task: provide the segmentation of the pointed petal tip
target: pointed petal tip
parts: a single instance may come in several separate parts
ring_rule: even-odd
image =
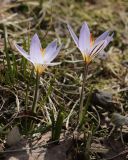
[[[38,37],[38,34],[36,33],[32,36],[34,37]]]
[[[70,32],[74,31],[73,30],[70,24],[67,24],[67,27]]]
[[[56,44],[57,47],[57,44],[58,40],[56,39],[52,41],[54,42],[52,43]]]
[[[67,23],[67,27],[70,27],[70,25],[71,24]]]
[[[84,27],[89,29],[88,25],[86,21],[84,21],[82,25]]]
[[[22,47],[15,43],[14,44],[16,48],[24,57],[30,61],[30,57],[27,53]]]
[[[58,42],[58,39],[57,38],[52,41]]]
[[[112,32],[111,35],[112,39],[114,35],[114,32]]]
[[[83,24],[88,26],[87,22],[85,21],[84,20]]]
[[[17,44],[18,43],[14,42],[14,45],[17,49]]]
[[[32,40],[36,40],[34,41],[39,40],[38,34],[36,33],[35,33],[32,38]]]
[[[107,32],[109,37],[113,37],[114,36],[114,32],[109,30],[105,31]]]
[[[99,42],[104,40],[108,38],[110,34],[110,31],[108,30],[104,32],[97,38],[96,37],[95,44],[99,43]]]
[[[106,38],[106,42],[107,46],[111,41],[113,41],[114,32],[112,32],[110,36],[110,33]]]
[[[79,42],[78,38],[74,32],[72,28],[68,23],[67,25],[68,29],[71,35],[71,36],[73,39],[77,47],[78,47],[79,44],[77,43],[79,43],[78,40]]]
[[[15,46],[17,50],[21,52],[21,49],[22,47],[18,45],[18,44],[14,42],[14,46]]]
[[[82,25],[82,26],[80,30],[79,41],[79,48],[82,53],[86,52],[90,50],[90,31],[88,26],[86,22],[85,21]]]
[[[68,22],[67,26],[69,31],[72,30],[73,30],[70,24]]]

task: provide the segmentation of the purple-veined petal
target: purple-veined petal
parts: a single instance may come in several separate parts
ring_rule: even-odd
[[[91,49],[90,54],[90,55],[95,57],[95,56],[103,50],[104,50],[104,49],[106,46],[107,40],[103,40],[99,42],[100,43],[95,44],[93,48]]]
[[[98,37],[95,41],[95,44],[101,42],[99,41],[105,40],[105,38],[109,35],[109,31],[107,31],[105,32]]]
[[[82,53],[85,52],[87,53],[90,49],[90,31],[86,22],[85,21],[81,28],[80,32],[79,43],[79,48]]]
[[[113,39],[114,32],[111,36],[107,36],[105,40],[104,41],[104,45],[100,48],[100,52],[99,50],[98,53],[103,51],[107,46]]]
[[[51,62],[52,61],[53,61],[60,51],[60,50],[62,47],[62,45],[55,50],[49,50],[51,51],[47,53],[47,50],[45,56],[44,57],[44,61],[47,63]]]
[[[41,44],[39,38],[37,34],[35,34],[32,38],[30,46],[30,57],[33,62],[38,63],[43,63],[42,49]]]
[[[30,61],[30,56],[26,53],[28,52],[24,51],[24,49],[18,45],[16,44],[14,44],[17,49],[24,57]]]
[[[72,28],[68,23],[67,25],[68,29],[77,47],[79,46],[78,43],[78,38],[74,32]]]

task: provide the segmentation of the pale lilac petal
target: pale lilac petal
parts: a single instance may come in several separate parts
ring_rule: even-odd
[[[107,39],[107,43],[106,47],[113,39],[114,34],[113,32],[111,36],[107,36],[106,41]]]
[[[81,28],[80,32],[79,43],[79,48],[82,53],[87,53],[90,49],[90,32],[88,26],[86,22],[85,21]]]
[[[37,34],[35,34],[32,38],[30,46],[30,57],[33,62],[38,63],[43,63],[42,49],[41,44],[39,38]]]
[[[93,46],[93,47],[90,52],[90,55],[93,56],[94,55],[95,56],[102,51],[103,51],[106,46],[107,40],[103,40],[101,41]]]
[[[111,36],[107,36],[105,40],[104,41],[104,45],[100,48],[102,48],[100,52],[104,50],[107,46],[113,39],[114,32]],[[98,52],[99,52],[99,51],[98,50]]]
[[[52,56],[53,58],[55,51],[56,53],[57,47],[57,41],[55,40],[51,42],[46,48],[45,53],[43,57],[44,61],[50,62],[51,58]]]
[[[26,53],[28,52],[24,51],[24,49],[18,45],[16,44],[14,44],[17,49],[24,57],[30,61],[30,56]]]
[[[95,44],[103,40],[105,40],[105,38],[109,35],[109,31],[107,31],[105,32],[98,37],[95,41]]]
[[[46,48],[47,53],[48,52],[52,52],[50,51],[53,50],[55,51],[57,47],[57,40],[52,41],[51,44],[50,42]]]
[[[77,47],[79,46],[78,42],[78,38],[74,32],[72,28],[68,23],[67,25],[68,29]]]
[[[60,49],[63,47],[62,46],[58,47],[56,50],[52,49],[54,50],[49,50],[49,52],[46,51],[46,53],[44,57],[44,61],[47,63],[48,63],[54,60],[60,51]]]

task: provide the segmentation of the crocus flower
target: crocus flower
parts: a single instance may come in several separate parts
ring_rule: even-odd
[[[100,35],[95,41],[92,39],[92,35],[91,35],[90,31],[86,22],[84,22],[81,28],[80,33],[79,40],[78,38],[69,24],[67,25],[68,27],[68,29],[76,45],[81,52],[83,56],[83,58],[87,65],[88,64],[95,58],[93,57],[97,56],[99,54],[101,54],[99,53],[105,49],[105,48],[113,38],[113,33],[111,36],[109,32],[110,31],[107,31]]]
[[[32,38],[30,46],[29,55],[26,51],[25,52],[23,48],[16,44],[15,45],[15,46],[17,49],[25,58],[31,62],[32,62],[35,67],[36,73],[37,71],[40,75],[47,67],[48,66],[53,66],[61,63],[51,63],[51,62],[58,54],[61,48],[61,46],[59,47],[57,47],[57,41],[55,40],[53,41],[49,44],[48,45],[45,49],[42,49],[41,44],[39,38],[37,34],[35,34]]]

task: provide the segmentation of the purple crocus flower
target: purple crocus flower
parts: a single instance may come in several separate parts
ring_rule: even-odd
[[[23,48],[16,44],[15,45],[15,46],[20,53],[28,60],[33,63],[34,67],[35,65],[35,69],[40,75],[47,67],[48,66],[53,66],[61,63],[58,62],[56,63],[51,63],[58,54],[61,48],[61,46],[59,47],[57,47],[57,41],[55,40],[53,41],[49,44],[48,45],[45,49],[42,49],[41,44],[39,38],[37,34],[35,34],[32,38],[30,46],[30,50],[28,55],[23,49]]]
[[[80,33],[79,40],[78,38],[69,24],[67,25],[68,27],[68,29],[76,45],[79,49],[81,52],[83,56],[84,61],[88,64],[93,60],[95,56],[96,56],[101,53],[100,52],[104,50],[105,48],[113,38],[113,33],[111,36],[109,32],[110,31],[107,31],[102,34],[94,41],[93,41],[90,31],[86,22],[84,22],[81,28]]]

